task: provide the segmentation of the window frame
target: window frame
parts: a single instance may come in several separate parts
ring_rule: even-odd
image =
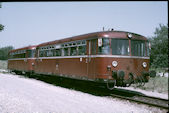
[[[112,51],[111,53],[111,39],[113,38],[105,37],[101,37],[102,41],[102,46],[99,47],[97,42],[97,54],[100,55],[111,55]],[[104,45],[103,43],[103,39],[108,39],[109,41],[110,42],[106,44],[108,46],[106,47],[109,47],[108,53],[106,54],[102,52],[98,52],[100,51],[99,48],[104,46],[105,44]],[[98,39],[99,39],[99,38],[98,37]]]
[[[131,45],[130,47],[130,41],[129,43],[130,40],[126,38],[111,38],[110,46],[111,50],[111,55],[116,55],[126,56],[130,56],[130,51],[131,53],[130,49]],[[112,43],[113,45],[112,40],[124,40],[122,41],[126,40],[126,42],[128,42],[127,54],[116,54],[118,53],[114,54],[113,54],[113,50]],[[117,48],[116,47],[116,49],[117,49]]]
[[[145,57],[147,57],[147,46],[146,42],[149,42],[146,40],[140,40],[135,39],[131,40],[131,56]],[[133,47],[132,43],[133,41],[144,42],[142,43],[138,43],[140,44],[144,44],[143,47],[144,48],[143,51],[140,51],[139,55],[140,54],[139,56],[138,53],[136,54],[138,55],[134,55],[133,52]],[[142,47],[141,45],[140,50],[142,49]],[[134,46],[134,48],[135,48],[135,47]],[[138,49],[138,48],[137,47],[137,49]]]

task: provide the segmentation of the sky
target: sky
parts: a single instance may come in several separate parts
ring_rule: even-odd
[[[0,9],[0,24],[5,25],[4,30],[0,32],[0,48],[7,46],[12,46],[16,48],[24,47],[30,45],[36,45],[45,42],[61,39],[83,34],[95,32],[102,31],[103,27],[107,30],[110,28],[116,30],[132,32],[142,35],[146,37],[150,37],[154,36],[155,29],[161,24],[168,25],[168,1],[150,1],[146,2],[140,1],[131,2],[127,1],[127,2],[122,1],[120,2],[108,1],[106,2],[1,2],[2,7]]]

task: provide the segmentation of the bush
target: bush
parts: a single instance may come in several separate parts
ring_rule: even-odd
[[[168,78],[164,77],[157,76],[154,78],[150,78],[149,82],[147,83],[143,86],[142,86],[138,88],[146,90],[151,91],[155,91],[160,93],[164,93],[168,94]]]
[[[8,46],[6,47],[0,48],[0,60],[7,60],[8,58],[8,52],[14,48],[12,46]]]
[[[7,60],[0,60],[0,69],[5,69],[6,71],[7,67]]]

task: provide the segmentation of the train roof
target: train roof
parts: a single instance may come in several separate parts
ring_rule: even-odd
[[[21,50],[25,50],[32,49],[36,48],[37,45],[32,45],[24,47],[11,50],[10,52],[15,52]]]
[[[49,45],[57,44],[62,43],[74,41],[79,40],[88,40],[94,37],[95,38],[101,37],[110,38],[127,38],[128,40],[128,33],[132,34],[132,39],[141,40],[147,40],[147,38],[141,35],[135,33],[123,31],[99,31],[101,32],[96,32],[85,34],[80,35],[76,36],[73,36],[71,37],[58,40],[56,40],[48,42],[43,43],[38,45],[38,47]]]

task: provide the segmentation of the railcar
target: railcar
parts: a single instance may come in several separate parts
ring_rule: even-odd
[[[25,73],[28,74],[32,74],[34,71],[35,58],[35,54],[36,46],[35,45],[33,46],[29,46],[25,47],[12,50],[8,53],[8,68],[11,72],[15,72],[17,74],[21,74]]]
[[[34,68],[34,72],[39,74],[59,76],[69,78],[80,80],[83,80],[106,84],[109,89],[111,89],[115,86],[123,86],[125,87],[137,83],[143,83],[148,82],[150,74],[149,69],[149,43],[146,37],[135,33],[123,31],[102,31],[100,32],[95,32],[63,39],[44,43],[37,45],[36,50],[36,59]]]

